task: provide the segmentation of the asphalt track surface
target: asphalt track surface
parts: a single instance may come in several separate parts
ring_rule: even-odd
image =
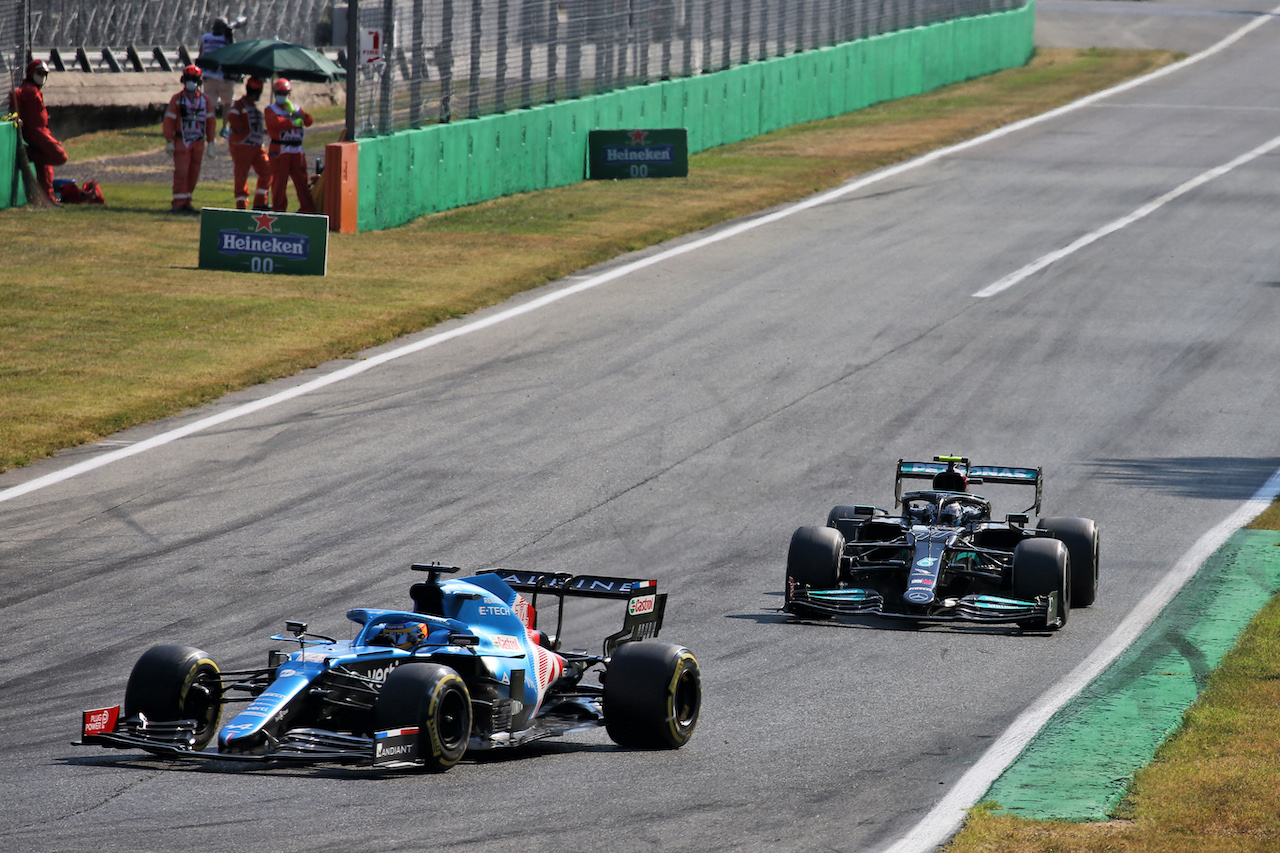
[[[1280,136],[1280,22],[1270,21],[1216,56],[1089,106],[926,163],[735,236],[651,263],[562,299],[81,474],[20,494],[13,489],[361,363],[342,361],[0,477],[3,646],[0,691],[0,836],[7,851],[294,850],[879,850],[895,842],[926,816],[1018,715],[1095,649],[1204,534],[1230,515],[1280,468],[1274,366],[1280,358],[1280,154],[1260,154],[986,299],[973,293]],[[663,638],[689,645],[703,665],[706,704],[695,738],[680,752],[623,752],[599,731],[463,764],[443,776],[173,763],[71,746],[81,709],[120,701],[130,665],[148,645],[179,640],[206,648],[225,668],[259,664],[287,617],[344,637],[347,607],[407,604],[408,563],[432,557],[475,569],[494,565],[654,576],[671,597]],[[793,625],[779,615],[783,559],[790,532],[846,500],[891,505],[893,461],[956,452],[984,463],[1044,466],[1046,514],[1091,516],[1102,524],[1104,576],[1099,600],[1056,635],[945,626],[911,630],[879,620]],[[1226,4],[1138,4],[1211,42],[1249,21]],[[693,237],[619,261],[410,340],[427,340],[697,239]],[[588,609],[566,631],[569,645],[590,645],[616,625],[616,612]],[[992,491],[1000,509],[1021,510],[1025,494]],[[1066,2],[1040,4],[1046,17],[1086,14]]]

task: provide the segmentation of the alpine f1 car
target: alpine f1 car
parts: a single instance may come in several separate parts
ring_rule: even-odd
[[[934,457],[933,462],[897,462],[894,497],[900,516],[868,505],[839,505],[830,510],[826,527],[802,526],[792,535],[787,560],[784,610],[799,618],[828,618],[841,614],[872,614],[926,621],[965,620],[990,623],[1013,623],[1023,628],[1056,630],[1066,625],[1071,608],[1093,604],[1098,586],[1098,529],[1094,520],[1070,517],[1040,518],[1034,528],[1028,527],[1031,511],[1041,511],[1042,469],[970,465],[966,457]],[[1008,514],[1003,521],[992,520],[990,501],[968,490],[980,483],[1025,485],[1034,488],[1034,504],[1021,512]],[[902,492],[903,480],[930,479],[930,490]]]
[[[700,666],[687,648],[653,641],[661,629],[666,601],[653,580],[496,570],[465,578],[440,578],[458,569],[433,564],[413,566],[429,576],[411,587],[413,610],[353,609],[346,614],[358,627],[350,642],[308,632],[306,623],[286,622],[288,636],[274,635],[271,640],[297,644],[297,650],[272,650],[263,669],[224,672],[204,651],[184,645],[153,646],[136,662],[126,686],[123,705],[84,711],[80,744],[143,750],[157,755],[254,762],[323,761],[448,770],[469,750],[492,750],[603,725],[620,746],[635,748],[680,748],[690,739],[699,718],[701,698]],[[560,635],[567,596],[626,600],[622,629],[604,639],[601,654],[561,651]],[[538,595],[556,600],[556,634],[538,629]],[[248,703],[219,728],[224,705]]]

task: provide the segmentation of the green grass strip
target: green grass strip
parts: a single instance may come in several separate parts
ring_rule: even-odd
[[[1205,688],[1210,674],[1234,645],[1248,624],[1280,586],[1280,535],[1270,530],[1241,530],[1222,545],[1152,624],[1150,628],[1082,693],[1061,709],[1011,766],[993,783],[984,800],[998,804],[996,811],[1039,820],[1100,821],[1113,816],[1137,771],[1150,763],[1159,745],[1181,725],[1185,713]]]

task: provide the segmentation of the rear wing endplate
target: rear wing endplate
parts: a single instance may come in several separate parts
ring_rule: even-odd
[[[656,579],[633,579],[594,575],[578,575],[504,569],[491,569],[480,574],[496,574],[515,590],[532,593],[530,604],[534,610],[536,621],[538,609],[537,598],[540,593],[555,595],[558,605],[556,637],[560,637],[563,621],[564,599],[569,596],[626,600],[627,604],[622,630],[604,639],[604,655],[608,658],[621,642],[656,637],[661,629],[667,595],[658,593]]]
[[[895,479],[895,507],[901,503],[903,479],[931,479],[937,474],[946,471],[949,465],[954,464],[956,470],[965,475],[971,484],[981,483],[1022,484],[1035,486],[1035,503],[1025,511],[1035,510],[1039,514],[1042,497],[1042,468],[1021,468],[997,466],[973,466],[966,457],[935,457],[933,462],[904,461],[900,459],[897,465]]]

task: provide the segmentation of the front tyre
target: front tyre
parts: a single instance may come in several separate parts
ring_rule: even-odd
[[[1052,537],[1063,542],[1069,552],[1071,580],[1071,607],[1087,607],[1095,602],[1098,588],[1099,536],[1096,522],[1090,519],[1070,517],[1053,517],[1039,519],[1036,527],[1049,531]]]
[[[1015,547],[1012,560],[1012,580],[1013,596],[1018,599],[1029,600],[1055,592],[1058,596],[1057,625],[1048,626],[1048,630],[1057,630],[1066,626],[1071,606],[1071,597],[1068,550],[1060,540],[1047,538],[1026,539]],[[1042,629],[1046,627],[1037,617],[1017,623],[1024,629]]]
[[[845,538],[837,528],[807,526],[798,528],[792,536],[788,552],[784,592],[784,609],[797,615],[812,618],[830,618],[830,614],[814,610],[801,603],[792,603],[792,587],[820,590],[830,590],[836,588],[839,582],[839,566],[845,545]]]
[[[686,744],[695,729],[700,713],[702,695],[700,671],[697,661],[688,649],[673,644],[633,641],[622,644],[614,651],[604,678],[603,705],[606,729],[611,739],[620,746],[643,749],[676,749]]]
[[[216,733],[222,709],[222,685],[218,666],[204,651],[184,645],[170,644],[153,647],[142,655],[133,668],[126,686],[124,712],[126,717],[141,715],[153,722],[195,721],[195,728],[191,748],[195,750],[203,749]]]
[[[427,663],[407,663],[396,667],[388,676],[375,704],[375,718],[377,731],[417,726],[419,730],[418,756],[429,770],[440,772],[450,769],[460,760],[465,752],[471,735],[472,711],[469,691],[465,683],[455,670],[439,664]]]

